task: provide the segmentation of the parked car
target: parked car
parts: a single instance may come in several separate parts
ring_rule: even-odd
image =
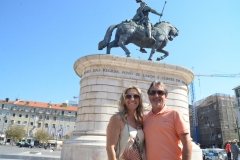
[[[209,151],[207,151],[203,149],[202,148],[202,152],[203,160],[205,160],[206,153]]]
[[[26,142],[21,142],[21,144],[20,142],[18,146],[21,147],[26,147],[33,148],[33,146],[30,146],[32,145]]]
[[[227,160],[228,158],[227,159],[227,155],[226,151],[222,151],[218,153],[218,159],[221,160]]]
[[[38,144],[38,148],[42,148],[44,146],[42,144]]]
[[[18,146],[20,145],[25,142],[19,142],[15,145]]]
[[[214,153],[210,152],[207,152],[205,156],[205,160],[213,160],[214,158]]]

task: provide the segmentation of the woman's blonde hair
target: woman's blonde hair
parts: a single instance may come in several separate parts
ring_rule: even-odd
[[[137,90],[138,93],[140,97],[139,102],[139,106],[136,108],[135,115],[134,115],[137,122],[137,126],[142,126],[143,120],[143,109],[142,96],[140,88],[139,88],[135,86],[130,86],[125,89],[124,90],[121,95],[120,98],[119,103],[119,107],[118,109],[126,124],[127,120],[127,108],[124,101],[125,101],[125,96],[130,89],[134,89]]]

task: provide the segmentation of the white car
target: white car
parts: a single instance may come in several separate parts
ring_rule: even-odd
[[[221,160],[227,160],[228,158],[227,159],[227,155],[226,151],[220,151],[218,154],[218,159]]]

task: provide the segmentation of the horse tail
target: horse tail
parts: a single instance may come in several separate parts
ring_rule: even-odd
[[[117,25],[111,25],[106,32],[105,36],[103,40],[99,42],[98,46],[98,50],[101,50],[107,46],[111,39],[112,33],[115,28],[118,27],[118,23]]]

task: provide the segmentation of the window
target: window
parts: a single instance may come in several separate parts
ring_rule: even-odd
[[[70,122],[70,118],[67,118],[67,121]]]
[[[49,116],[46,116],[46,120],[49,120]]]
[[[69,117],[71,114],[70,110],[68,113]]]
[[[42,115],[39,115],[39,119],[42,119]]]
[[[27,125],[27,121],[25,121],[24,120],[23,125]]]
[[[48,123],[45,123],[45,128],[48,128]]]
[[[33,126],[33,122],[30,122],[30,125]]]
[[[22,121],[17,121],[17,124],[20,124],[21,122]]]
[[[62,117],[64,115],[64,111],[62,111]]]
[[[38,128],[42,127],[41,126],[41,123],[38,123]]]
[[[15,117],[16,114],[14,112],[12,116]]]
[[[6,115],[9,116],[11,114],[8,112],[6,112]]]
[[[53,117],[53,119],[55,122],[57,118],[55,117]]]
[[[8,121],[9,120],[5,119],[5,123],[8,123]]]
[[[60,125],[60,129],[64,128],[63,127],[63,125]]]
[[[67,124],[66,130],[69,130],[70,128],[69,124],[68,126]]]
[[[28,115],[26,113],[25,118],[28,118]]]
[[[32,115],[32,119],[36,118],[35,117],[35,115]]]
[[[19,117],[22,117],[22,114],[19,114]]]
[[[14,120],[11,120],[11,124],[14,124]]]
[[[2,111],[0,111],[0,115],[2,115]]]
[[[74,132],[76,130],[76,126],[74,126],[73,128]]]
[[[64,118],[62,117],[61,116],[60,121],[64,121]]]
[[[55,128],[55,124],[51,124],[54,126],[51,127]]]

